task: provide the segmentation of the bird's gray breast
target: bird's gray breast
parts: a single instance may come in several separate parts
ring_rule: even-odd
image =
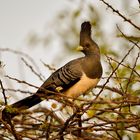
[[[88,77],[92,79],[99,78],[102,76],[102,67],[100,61],[100,60],[95,57],[92,57],[85,59],[82,64],[82,68],[84,72],[87,76]]]

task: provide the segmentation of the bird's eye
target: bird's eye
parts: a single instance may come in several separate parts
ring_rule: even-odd
[[[88,49],[90,46],[90,44],[88,43],[85,45]]]

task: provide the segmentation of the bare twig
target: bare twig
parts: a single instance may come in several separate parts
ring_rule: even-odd
[[[26,93],[30,94],[34,94],[35,93],[28,90],[25,90],[17,89],[5,88],[5,91],[10,91],[15,93],[16,92],[25,93],[28,94]]]
[[[113,92],[120,94],[118,95],[123,95],[123,92],[120,90],[114,87],[105,86],[104,89],[109,90]],[[101,90],[103,86],[101,85],[97,85],[96,88],[101,88]]]
[[[112,65],[108,56],[106,55],[107,58],[112,69],[113,71],[114,69]],[[121,82],[118,82],[122,91],[123,92],[124,92]],[[116,71],[114,72],[117,79],[119,81],[118,75],[117,75]]]
[[[18,55],[23,56],[28,59],[31,61],[29,62],[32,62],[35,67],[38,71],[40,71],[39,68],[35,62],[32,57],[25,53],[21,51],[13,50],[15,49],[5,48],[0,48],[0,51],[4,52],[8,52],[13,53]]]
[[[136,67],[138,60],[140,56],[140,51],[137,56],[135,62],[134,60],[134,64],[130,74],[130,76],[125,89],[125,93],[127,93],[128,87],[131,82],[131,79],[133,75],[135,67]]]
[[[31,65],[27,63],[27,61],[23,58],[21,58],[21,59],[30,70],[42,81],[44,82],[45,77],[40,73],[40,74],[37,73]]]
[[[125,56],[124,54],[124,56],[121,61],[120,61],[116,67],[109,76],[105,83],[104,84],[102,88],[99,92],[95,99],[96,100],[99,96],[108,82],[109,82],[110,79],[119,67],[125,59],[133,49],[135,46],[134,44],[128,51],[126,54]]]
[[[8,119],[10,126],[9,128],[9,125],[7,123],[0,118],[0,123],[1,121],[3,125],[7,128],[10,133],[14,136],[15,140],[21,140],[20,136],[18,135],[14,127],[14,126],[11,121],[10,116]]]
[[[27,85],[38,89],[39,87],[36,86],[27,82],[23,80],[20,80],[16,78],[14,78],[10,76],[6,75],[5,77],[6,77],[19,83],[22,83]]]
[[[134,44],[136,47],[140,49],[140,46],[138,45],[139,41],[135,42],[132,40],[128,38],[127,37],[121,30],[117,24],[117,28],[122,35],[130,42]]]
[[[44,63],[41,59],[41,61],[45,67],[46,67],[53,72],[56,71],[56,68],[53,67],[48,64]]]
[[[5,90],[3,86],[2,81],[0,79],[0,83],[2,91],[3,97],[4,97],[5,105],[7,105],[7,99],[5,94]]]
[[[80,113],[79,112],[77,109],[74,114],[73,112],[73,115],[69,118],[67,119],[63,126],[60,130],[59,132],[60,138],[60,140],[64,140],[63,135],[64,137],[63,132],[66,131],[66,129],[69,125],[70,121],[78,114],[76,113]]]
[[[110,4],[103,0],[99,0],[101,1],[107,6],[114,12],[118,14],[122,19],[125,19],[123,20],[129,23],[134,27],[140,31],[140,27],[139,27],[129,19],[124,16],[124,15],[119,12],[119,10],[117,10],[110,5]]]
[[[126,64],[121,63],[121,65],[131,70],[133,69],[128,65],[124,65]],[[119,62],[111,57],[109,56],[107,56],[108,58],[119,64]],[[133,71],[136,75],[140,77],[140,74],[134,69]]]

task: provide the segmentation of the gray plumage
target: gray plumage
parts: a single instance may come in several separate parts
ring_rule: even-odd
[[[54,93],[44,93],[43,89],[50,90],[48,91],[58,92],[58,87],[60,91],[60,92],[66,95],[66,96],[75,98],[91,89],[96,86],[102,74],[102,67],[100,61],[100,53],[98,45],[92,40],[91,35],[91,26],[89,22],[85,22],[81,24],[80,41],[80,45],[82,49],[81,51],[85,54],[85,56],[71,61],[53,73],[43,84],[34,95],[30,96],[15,103],[10,106],[22,110],[27,109],[41,102],[42,100],[40,96],[42,94],[47,94],[47,96],[50,96]],[[2,116],[5,121],[8,114],[11,118],[20,113],[18,112],[10,113],[5,110],[7,109],[3,109]]]

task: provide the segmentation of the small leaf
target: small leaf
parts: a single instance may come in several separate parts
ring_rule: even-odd
[[[87,113],[88,117],[92,118],[94,115],[95,114],[95,110],[88,110]]]

